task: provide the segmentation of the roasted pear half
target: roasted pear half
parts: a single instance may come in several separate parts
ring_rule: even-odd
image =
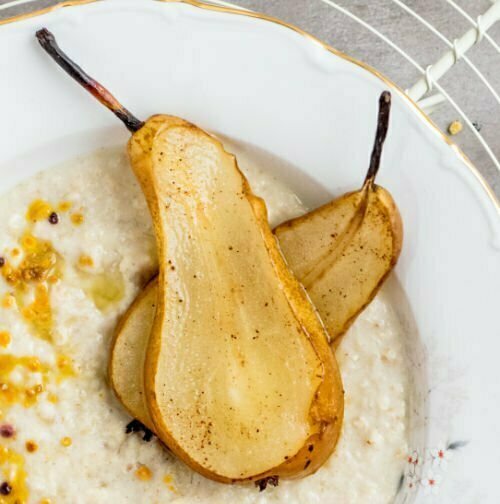
[[[388,129],[391,99],[390,92],[383,92],[380,98],[377,131],[369,168],[362,189],[344,195],[305,215],[284,223],[276,228],[274,232],[290,267],[305,288],[319,312],[333,341],[337,341],[347,330],[362,310],[370,303],[397,262],[402,247],[403,231],[401,216],[393,199],[387,190],[375,184],[375,178],[379,169],[383,145]]]
[[[156,313],[146,355],[144,381],[147,405],[157,434],[184,460],[203,474],[224,481],[259,478],[271,475],[300,475],[316,469],[333,450],[342,414],[342,389],[338,370],[328,346],[328,337],[305,293],[288,269],[269,227],[264,202],[252,193],[233,156],[225,152],[220,142],[191,124],[170,116],[155,116],[134,134],[129,144],[130,161],[149,204],[158,240],[160,270]],[[318,455],[316,460],[310,457],[311,449]]]
[[[151,213],[156,233],[160,267],[155,314],[144,363],[144,389],[147,408],[156,434],[186,463],[205,476],[224,482],[262,479],[270,476],[299,477],[315,471],[332,453],[339,435],[343,413],[343,391],[338,367],[328,344],[328,335],[307,295],[288,268],[267,222],[266,208],[262,200],[254,195],[232,156],[225,151],[220,142],[197,127],[179,118],[163,115],[154,116],[144,123],[138,120],[61,51],[50,32],[41,29],[37,34],[38,40],[55,61],[117,115],[133,133],[128,149],[131,165],[141,185]],[[136,365],[140,367],[141,355],[135,355]]]

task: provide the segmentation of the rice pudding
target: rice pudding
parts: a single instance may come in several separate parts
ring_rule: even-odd
[[[109,149],[42,172],[2,197],[0,231],[0,466],[5,493],[0,496],[0,503],[29,502],[37,503],[192,502],[381,503],[391,502],[396,493],[407,453],[407,411],[408,383],[401,325],[384,288],[357,320],[336,350],[346,392],[344,430],[335,453],[315,475],[297,481],[285,481],[260,493],[255,486],[230,486],[212,482],[196,474],[165,450],[155,438],[147,443],[137,434],[126,434],[125,427],[130,419],[116,400],[106,381],[109,348],[116,322],[157,268],[155,241],[147,206],[121,149]],[[254,166],[247,155],[237,157],[255,192],[266,200],[272,225],[306,212],[298,197],[281,182]],[[236,145],[227,147],[238,155]]]

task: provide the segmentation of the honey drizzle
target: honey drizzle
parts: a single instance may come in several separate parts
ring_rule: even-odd
[[[52,329],[53,323],[49,292],[49,287],[62,277],[63,261],[50,242],[36,238],[31,232],[25,232],[20,240],[20,245],[24,255],[19,265],[15,266],[7,260],[0,271],[7,284],[14,290],[13,295],[24,319],[28,324],[35,335],[47,341],[52,341]],[[31,291],[35,296],[31,303],[24,301]]]
[[[34,223],[38,221],[48,219],[50,215],[53,211],[53,207],[47,202],[41,199],[37,199],[32,202],[28,208],[26,215],[26,219],[30,222]]]
[[[12,291],[5,294],[1,302],[2,309],[17,309],[34,335],[49,342],[53,342],[53,317],[50,299],[50,288],[62,277],[63,261],[50,242],[35,237],[32,232],[33,225],[40,220],[49,219],[54,210],[51,204],[39,199],[32,202],[25,215],[29,225],[19,241],[19,246],[11,251],[11,256],[17,260],[16,265],[4,258],[0,273]],[[50,384],[57,384],[75,374],[71,359],[63,355],[56,356],[56,363],[53,367],[43,363],[36,356],[19,356],[0,352],[0,420],[4,417],[10,406],[17,403],[27,407],[34,406],[42,394],[46,394],[49,401],[54,403],[58,400],[56,394],[45,391]],[[0,470],[2,474],[1,482],[9,485],[10,491],[9,495],[0,495],[0,504],[18,504],[27,502],[29,495],[23,456],[7,446],[0,445]],[[37,374],[37,379],[29,381],[35,385],[26,386],[25,376],[20,380],[24,385],[13,379],[12,374],[20,368],[26,373]],[[7,347],[10,342],[11,335],[3,330],[1,341],[3,347]],[[65,212],[72,206],[69,202],[60,203],[60,209]]]
[[[9,354],[0,354],[0,420],[4,417],[5,411],[11,406],[16,403],[21,404],[25,407],[31,407],[38,401],[38,397],[46,390],[48,385],[53,383],[57,384],[70,377],[75,376],[75,372],[70,359],[62,354],[57,357],[57,362],[55,367],[51,367],[43,363],[36,356],[17,356]],[[14,382],[11,377],[12,373],[17,368],[21,368],[30,373],[38,373],[40,376],[40,380],[32,386],[28,387],[20,385]]]

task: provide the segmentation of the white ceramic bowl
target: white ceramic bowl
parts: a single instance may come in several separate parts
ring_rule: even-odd
[[[97,105],[45,57],[34,38],[34,31],[44,25],[56,32],[60,43],[91,73],[99,77],[139,118],[160,112],[180,115],[207,129],[254,146],[256,151],[282,161],[278,175],[286,178],[308,206],[316,206],[332,196],[356,187],[360,182],[371,150],[378,94],[386,88],[393,92],[392,124],[383,159],[379,182],[392,192],[401,209],[405,227],[405,243],[394,281],[399,310],[407,328],[408,351],[414,387],[410,416],[413,446],[397,502],[481,503],[500,502],[500,489],[496,480],[500,461],[500,399],[499,374],[500,224],[498,203],[469,162],[394,85],[376,72],[322,44],[301,31],[259,15],[197,4],[125,0],[113,0],[58,9],[0,26],[0,193],[39,170],[101,146],[124,142],[128,135],[108,112]],[[436,475],[441,484],[436,495],[425,482]],[[453,456],[446,469],[436,456],[441,447],[447,459]]]

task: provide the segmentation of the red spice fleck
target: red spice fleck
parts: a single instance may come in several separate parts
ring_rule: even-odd
[[[52,225],[58,224],[59,220],[58,214],[56,212],[52,212],[49,216],[48,219],[49,223],[54,224]]]
[[[4,438],[10,438],[14,436],[15,434],[15,429],[12,425],[8,424],[4,424],[0,426],[0,436]]]

